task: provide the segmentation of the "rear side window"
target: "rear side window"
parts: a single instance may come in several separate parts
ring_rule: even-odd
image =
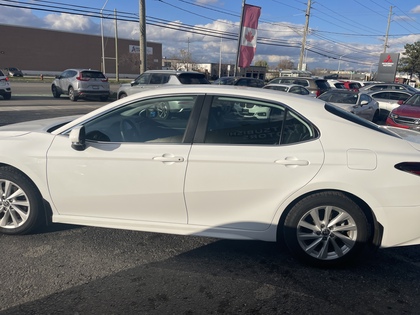
[[[4,74],[0,69],[0,76],[4,76]]]
[[[318,135],[316,129],[307,121],[287,108],[279,105],[244,98],[226,97],[215,97],[211,105],[205,139],[205,143],[231,144],[246,145],[277,145],[297,143],[315,138]]]
[[[210,83],[206,78],[204,74],[199,73],[195,74],[196,73],[186,73],[182,74],[182,73],[178,75],[179,81],[183,84],[208,84]]]

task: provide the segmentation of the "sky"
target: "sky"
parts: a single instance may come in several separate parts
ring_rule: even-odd
[[[386,34],[388,34],[386,53],[404,53],[404,45],[420,41],[420,0],[312,0],[309,12],[309,21],[305,47],[304,62],[309,70],[317,68],[348,70],[363,70],[368,71],[377,68],[380,53],[384,52]],[[146,24],[146,35],[147,41],[162,43],[163,57],[172,58],[180,55],[181,50],[188,51],[193,61],[197,63],[220,62],[234,64],[237,50],[237,39],[243,0],[145,0]],[[103,16],[102,25],[105,36],[115,37],[115,24],[112,18],[116,10],[118,20],[118,38],[139,39],[139,0],[72,0],[70,5],[67,1],[57,0],[0,0],[0,24],[7,24],[97,35],[101,35],[101,11]],[[260,60],[267,61],[271,67],[276,67],[282,59],[291,61],[298,66],[308,6],[308,0],[246,0],[246,4],[262,7],[259,21],[257,47],[253,63]]]

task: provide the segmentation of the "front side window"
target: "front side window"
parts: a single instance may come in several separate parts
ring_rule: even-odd
[[[131,142],[152,143],[156,142],[163,143],[182,143],[184,135],[192,108],[196,102],[197,96],[174,96],[170,97],[162,97],[134,102],[121,107],[107,113],[90,121],[85,124],[86,140],[106,142]]]
[[[148,84],[150,80],[151,74],[149,73],[144,73],[142,74],[138,77],[136,78],[135,83],[136,84]]]
[[[316,133],[314,127],[305,120],[285,107],[279,105],[247,99],[228,97],[214,97],[210,111],[206,134],[204,143],[231,144],[260,145],[270,145],[289,144],[308,140],[314,138]]]

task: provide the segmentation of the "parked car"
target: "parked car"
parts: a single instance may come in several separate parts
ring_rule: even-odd
[[[206,77],[204,73],[192,71],[163,70],[162,70],[148,70],[136,78],[135,80],[128,84],[122,84],[118,90],[117,94],[117,98],[120,99],[129,95],[136,93],[145,91],[145,90],[159,87],[167,85],[202,84],[210,84]]]
[[[364,257],[365,250],[372,245],[386,247],[420,244],[420,201],[418,197],[420,158],[420,133],[397,128],[378,126],[323,101],[285,93],[279,101],[279,92],[252,88],[239,89],[212,85],[195,85],[153,89],[124,98],[80,117],[63,117],[0,127],[1,150],[0,155],[0,232],[7,234],[27,234],[49,222],[234,239],[284,242],[296,257],[314,265],[333,266]],[[156,105],[162,102],[176,102],[190,97],[194,103],[190,116],[178,116],[171,120],[163,120],[156,114]],[[248,109],[255,106],[266,108],[266,119],[257,119],[249,115]]]
[[[370,121],[376,122],[380,119],[379,112],[379,106],[377,101],[367,94],[362,92],[358,92],[345,89],[333,89],[333,90],[326,92],[317,98],[324,101],[329,102],[342,108],[343,109]]]
[[[304,95],[312,97],[316,97],[315,93],[311,93],[309,90],[304,87],[300,85],[292,84],[280,84],[272,83],[264,86],[263,85],[263,89],[269,89],[284,92],[296,94],[300,95]]]
[[[263,80],[257,78],[247,77],[220,77],[220,78],[214,81],[213,84],[218,85],[230,85],[243,86],[262,88],[265,84]]]
[[[387,90],[391,89],[392,90],[399,90],[399,91],[403,90],[408,91],[412,93],[414,93],[418,92],[418,90],[410,86],[405,84],[393,83],[378,83],[374,84],[370,84],[361,88],[362,91],[366,92],[370,91]]]
[[[11,98],[12,93],[10,83],[8,78],[0,69],[0,96],[1,96],[6,100],[10,100]]]
[[[381,119],[386,119],[391,111],[413,95],[413,93],[405,90],[395,90],[389,89],[391,90],[382,90],[369,92],[368,94],[378,102],[380,111],[380,115]]]
[[[273,79],[269,82],[269,84],[274,83],[283,83],[296,84],[301,85],[307,88],[309,91],[314,92],[316,96],[318,96],[327,91],[331,89],[330,85],[328,84],[327,80],[318,78],[310,77],[281,77]]]
[[[6,75],[13,77],[23,77],[23,72],[19,69],[15,67],[11,67],[9,68],[5,68],[4,71]]]
[[[329,85],[332,89],[344,89],[347,87],[345,87],[343,82],[338,80],[328,79],[327,81]]]
[[[80,98],[86,98],[97,97],[102,101],[107,101],[110,95],[110,86],[107,78],[101,71],[88,69],[68,69],[56,77],[52,83],[51,88],[52,94],[54,98],[59,98],[62,94],[67,95],[71,101],[76,101]]]
[[[400,106],[393,109],[386,120],[386,125],[391,126],[407,129],[412,129],[420,132],[420,92],[413,95],[404,102],[400,102]]]

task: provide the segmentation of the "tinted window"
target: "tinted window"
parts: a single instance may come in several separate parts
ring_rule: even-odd
[[[5,76],[3,72],[0,70],[0,76]]]
[[[297,79],[292,83],[297,84],[307,87],[305,86],[309,86],[309,84],[307,80],[303,80]]]
[[[396,93],[390,93],[390,99],[393,100],[405,100],[409,98],[410,96],[409,94],[398,92],[394,92]]]
[[[315,82],[318,87],[318,88],[323,89],[330,89],[330,87],[327,81],[325,80],[315,80]]]
[[[198,73],[182,73],[184,74],[179,74],[178,77],[181,83],[184,84],[209,84],[209,82],[206,78],[204,74]]]
[[[375,98],[388,99],[390,98],[389,93],[390,92],[377,92],[379,93],[375,93],[371,95]]]
[[[315,132],[313,127],[303,119],[286,108],[281,106],[254,100],[225,97],[215,97],[212,104],[209,115],[209,119],[204,143],[234,144],[259,145],[268,145],[289,144],[307,140],[315,137]]]
[[[81,74],[82,78],[97,78],[101,79],[105,78],[104,74],[102,72],[94,71],[82,71]]]
[[[169,117],[163,114],[167,111],[178,111],[183,106],[191,108],[195,102],[197,98],[196,96],[176,96],[172,97],[163,97],[135,102],[114,110],[92,120],[85,124],[86,140],[109,142],[142,142],[151,143],[155,142],[168,143],[181,143],[188,122],[190,111],[186,110],[181,111],[182,114],[174,114]]]
[[[280,91],[287,92],[288,88],[284,86],[266,86],[265,89],[269,89],[276,90]]]

